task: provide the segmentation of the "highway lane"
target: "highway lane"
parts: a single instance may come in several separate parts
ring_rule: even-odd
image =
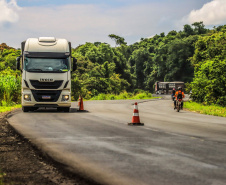
[[[142,127],[128,126],[127,123],[131,121],[132,117],[134,100],[100,101],[90,101],[84,102],[85,109],[89,112],[76,112],[77,103],[73,103],[73,110],[69,113],[58,113],[54,109],[42,110],[35,112],[24,113],[20,111],[16,112],[8,119],[10,124],[26,137],[34,143],[41,149],[56,160],[66,165],[72,171],[83,174],[103,184],[135,184],[226,184],[226,119],[224,118],[198,114],[186,111],[177,112],[172,109],[172,101],[167,100],[139,100],[138,106],[141,120],[145,125]]]

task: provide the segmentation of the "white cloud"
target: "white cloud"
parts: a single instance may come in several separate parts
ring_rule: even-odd
[[[8,2],[5,0],[0,0],[0,23],[9,22],[13,23],[14,22],[18,21],[19,16],[18,15],[16,11],[19,9],[15,0],[10,0],[10,2]]]
[[[17,42],[17,48],[20,42],[30,37],[49,36],[62,37],[71,41],[74,46],[88,42],[93,42],[97,41],[111,43],[109,44],[114,44],[112,40],[107,36],[110,34],[117,34],[125,38],[128,43],[130,44],[136,41],[142,37],[146,37],[158,33],[158,24],[156,24],[161,17],[162,14],[166,14],[168,8],[159,6],[157,7],[150,4],[133,5],[129,6],[113,8],[109,6],[85,5],[75,5],[54,6],[48,7],[41,6],[37,7],[23,7],[18,13],[20,20],[12,25],[8,28],[0,29],[0,34],[5,36],[6,38],[10,38],[11,42]],[[8,40],[3,42],[11,44]],[[15,44],[11,45],[15,47]]]
[[[51,36],[65,38],[71,41],[73,47],[86,42],[97,42],[95,41],[105,42],[114,45],[114,41],[107,37],[110,34],[116,34],[125,38],[125,40],[128,44],[132,44],[141,38],[149,37],[151,35],[160,34],[162,31],[166,33],[172,30],[175,30],[175,23],[182,17],[190,13],[193,7],[200,7],[204,4],[202,2],[207,0],[188,0],[184,1],[178,0],[174,0],[173,3],[167,0],[159,1],[160,2],[147,0],[145,2],[124,4],[122,5],[112,6],[106,3],[96,4],[81,4],[36,6],[26,7],[21,7],[19,12],[16,0],[12,0],[8,3],[4,0],[0,0],[0,11],[6,9],[10,10],[10,15],[15,15],[10,19],[5,19],[11,16],[1,16],[5,14],[0,13],[0,17],[6,17],[4,20],[12,23],[10,24],[3,24],[0,28],[0,35],[5,36],[0,38],[0,43],[4,42],[13,47],[20,47],[20,42],[30,37]]]
[[[196,22],[203,21],[205,25],[214,25],[225,24],[226,22],[226,0],[214,0],[210,2],[205,4],[204,4],[202,8],[197,10],[192,10],[189,15],[185,18],[190,24]]]

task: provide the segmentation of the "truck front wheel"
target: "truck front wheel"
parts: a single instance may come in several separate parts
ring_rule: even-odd
[[[23,113],[24,112],[29,112],[31,110],[29,109],[31,108],[22,106]]]

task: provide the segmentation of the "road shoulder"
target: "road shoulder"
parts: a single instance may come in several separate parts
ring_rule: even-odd
[[[60,169],[60,166],[53,161],[47,156],[43,156],[43,154],[34,147],[29,141],[18,134],[8,123],[6,118],[9,113],[0,113],[0,172],[4,175],[0,178],[0,182],[3,181],[3,184],[40,184],[45,185],[68,184],[66,185],[75,184],[86,185],[91,183],[79,177],[74,174],[71,174]]]

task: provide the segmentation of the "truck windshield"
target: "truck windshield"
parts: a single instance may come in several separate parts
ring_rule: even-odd
[[[29,72],[65,72],[69,71],[70,67],[69,64],[69,60],[68,58],[64,59],[60,59],[44,58],[31,58],[25,57],[24,62],[24,69]]]

